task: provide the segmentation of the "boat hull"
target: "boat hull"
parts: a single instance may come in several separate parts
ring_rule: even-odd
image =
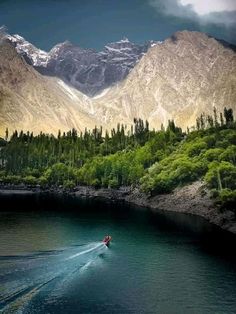
[[[110,237],[112,236],[107,236],[109,237],[105,237],[102,242],[107,246],[109,246],[110,243],[112,238]]]

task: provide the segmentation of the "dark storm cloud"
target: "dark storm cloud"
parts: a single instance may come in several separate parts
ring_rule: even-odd
[[[193,26],[190,30],[196,30],[208,33],[216,38],[223,39],[236,45],[236,0],[213,0],[215,1],[194,0],[147,0],[147,3],[156,10],[157,18],[161,14],[167,18],[171,22],[172,19],[177,19],[176,23],[180,24],[187,21],[191,24],[191,22]]]
[[[167,15],[171,15],[179,17],[188,17],[192,19],[196,19],[197,18],[197,14],[192,10],[192,6],[191,5],[187,5],[183,6],[178,0],[164,0],[166,1],[160,0],[148,0],[149,4],[157,10],[157,12],[159,12],[163,13]]]
[[[44,50],[50,50],[55,44],[68,40],[85,48],[93,48],[100,50],[109,42],[120,40],[124,36],[137,43],[143,43],[148,40],[164,40],[177,31],[186,30],[191,30],[200,31],[208,33],[212,36],[236,44],[236,15],[233,9],[236,4],[236,0],[57,0],[22,0],[18,1],[14,0],[0,0],[0,23],[6,25],[11,34],[17,33],[38,47]],[[225,7],[225,3],[229,4],[226,8],[228,12],[221,12]],[[217,13],[211,10],[216,9]]]
[[[236,1],[233,2],[232,0],[224,1],[224,5],[222,5],[222,10],[220,10],[219,4],[223,4],[223,0],[205,1],[205,6],[203,1],[198,1],[201,2],[202,6],[197,5],[197,0],[188,0],[190,1],[182,0],[148,0],[148,3],[158,11],[156,12],[161,12],[166,15],[179,17],[180,18],[187,18],[194,21],[200,24],[217,24],[224,25],[227,27],[236,27]]]

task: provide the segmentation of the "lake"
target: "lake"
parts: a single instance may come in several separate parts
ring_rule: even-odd
[[[172,213],[154,213],[149,210],[118,203],[111,203],[95,200],[78,200],[72,197],[47,195],[43,196],[35,195],[31,196],[17,195],[13,197],[5,195],[0,198],[1,205],[0,220],[0,312],[9,313],[123,313],[236,313],[236,274],[235,237],[211,225],[199,217]],[[101,241],[106,234],[110,234],[113,239],[108,249]]]

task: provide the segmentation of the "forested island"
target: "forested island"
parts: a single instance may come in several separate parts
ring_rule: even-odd
[[[199,180],[204,181],[215,203],[222,210],[232,210],[236,215],[236,122],[234,121],[233,110],[225,108],[223,113],[218,113],[215,107],[212,116],[203,114],[196,120],[196,126],[183,132],[181,128],[176,126],[174,121],[169,121],[168,126],[158,131],[150,130],[148,122],[140,119],[134,119],[134,124],[129,130],[124,124],[118,124],[116,129],[112,129],[110,133],[96,127],[91,131],[86,130],[80,134],[74,129],[66,133],[59,131],[57,136],[41,133],[35,136],[31,132],[16,131],[10,136],[7,129],[5,139],[1,139],[0,162],[0,184],[4,187],[16,186],[20,184],[30,187],[36,186],[43,190],[51,188],[61,189],[66,191],[74,189],[78,186],[91,186],[97,188],[104,188],[117,189],[121,187],[137,188],[143,193],[151,197],[162,194],[171,193],[175,188],[185,186]]]

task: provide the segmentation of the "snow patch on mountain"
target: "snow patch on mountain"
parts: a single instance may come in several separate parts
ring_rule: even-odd
[[[34,66],[39,67],[37,66],[46,67],[48,63],[50,59],[50,55],[46,52],[42,50],[37,48],[32,44],[27,41],[22,37],[16,34],[14,35],[7,35],[6,38],[15,44],[16,49],[18,53],[24,56],[25,55],[28,57],[32,64]]]
[[[60,86],[72,100],[78,100],[78,96],[76,94],[73,90],[72,88],[71,88],[61,80],[58,80],[58,83]]]
[[[98,99],[106,95],[110,89],[111,88],[107,88],[105,89],[99,94],[93,97],[92,99]]]
[[[124,37],[124,38],[117,42],[118,43],[130,43],[129,39],[126,37]]]
[[[134,67],[147,51],[151,47],[156,43],[151,41],[143,45],[138,45],[131,42],[125,37],[119,41],[107,44],[102,51],[98,52],[94,50],[81,48],[67,41],[56,45],[48,52],[39,49],[19,35],[8,35],[8,39],[15,45],[17,52],[25,58],[26,62],[32,65],[42,74],[58,77],[66,83],[71,85],[83,93],[90,97],[98,95],[104,90],[125,79],[129,72]]]

